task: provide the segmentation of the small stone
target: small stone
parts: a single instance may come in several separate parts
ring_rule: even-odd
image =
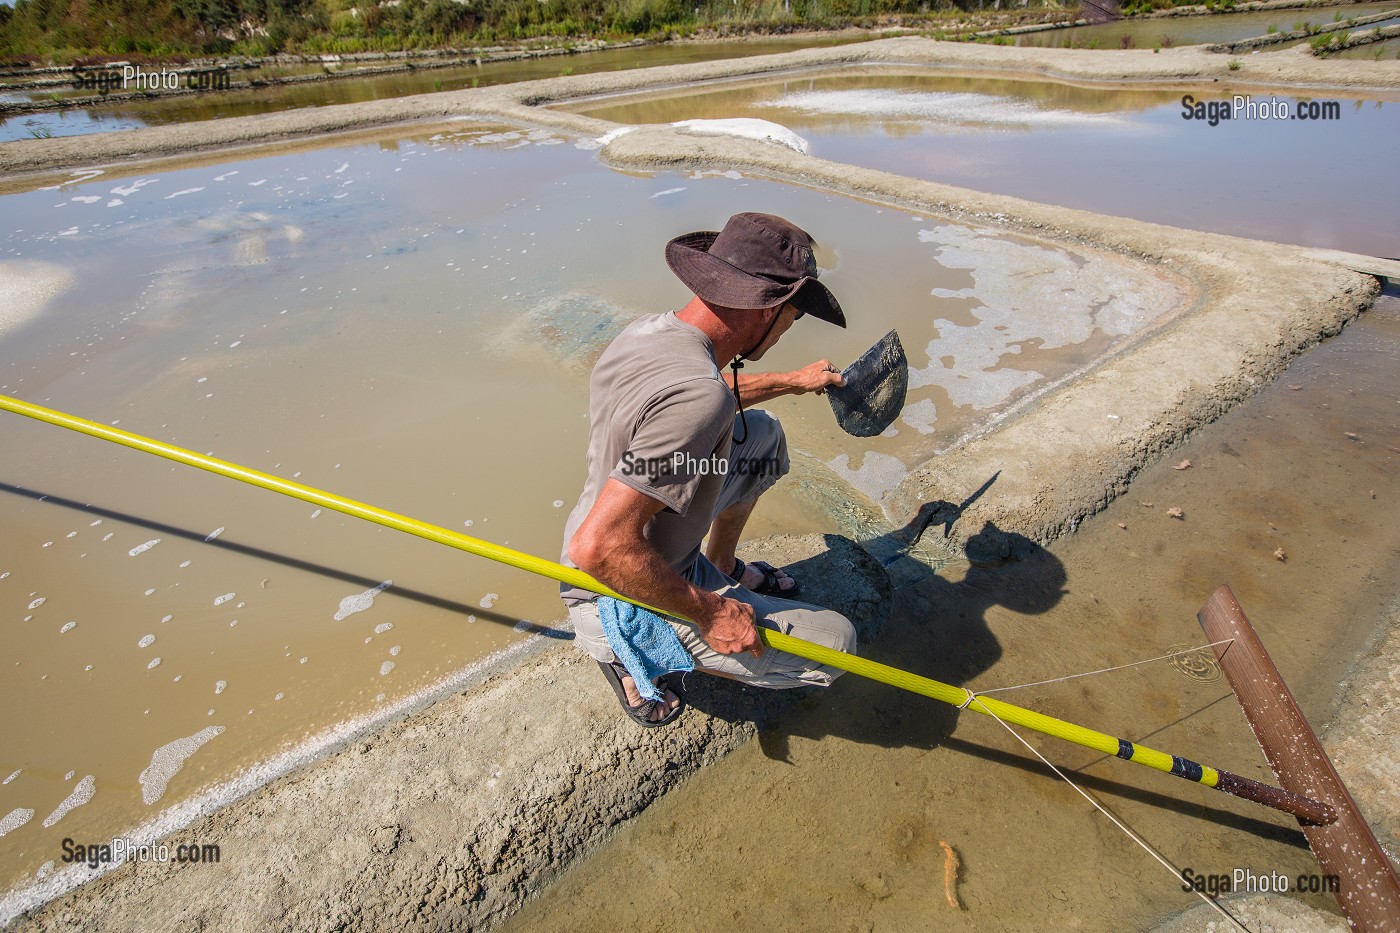
[[[1274,557],[1281,562],[1286,562],[1287,557],[1286,553],[1282,547],[1278,547],[1273,553]]]
[[[1128,526],[1124,523],[1121,522],[1117,523],[1117,524],[1120,529],[1122,529],[1126,530]]]
[[[1172,507],[1167,510],[1168,517],[1184,520],[1184,513],[1180,508]]]
[[[1346,437],[1352,440],[1359,440],[1360,438],[1358,434],[1351,432],[1345,432]]]
[[[1173,467],[1173,470],[1182,471],[1192,467],[1192,463],[1190,459],[1185,459]]]
[[[1140,501],[1140,506],[1147,508],[1153,508],[1155,504],[1150,502]]]

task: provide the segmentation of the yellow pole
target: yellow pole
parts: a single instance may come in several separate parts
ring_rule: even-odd
[[[1335,817],[1329,805],[1123,740],[912,673],[762,627],[759,633],[766,646],[962,708],[966,708],[1092,749],[1129,760],[1289,812],[1315,823],[1330,823]],[[0,395],[0,410],[18,414],[233,479],[439,543],[603,595],[624,600],[665,615],[662,611],[619,593],[579,570],[285,479],[82,418]]]

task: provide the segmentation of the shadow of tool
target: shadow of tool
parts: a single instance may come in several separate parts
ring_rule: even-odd
[[[233,541],[223,537],[210,540],[202,533],[106,508],[0,482],[0,491],[40,502],[153,530],[165,535],[196,542],[202,545],[256,558],[293,569],[349,583],[364,589],[376,588],[384,581],[373,578]],[[477,605],[470,605],[395,584],[392,593],[397,597],[465,616],[470,615],[516,629],[524,621]],[[572,640],[573,633],[527,621],[521,630],[555,639]]]
[[[915,583],[929,575],[937,562],[936,556],[921,546],[928,528],[943,525],[942,539],[946,540],[951,536],[952,528],[968,508],[985,494],[999,478],[1000,470],[994,473],[976,490],[958,504],[943,500],[924,503],[905,526],[861,543],[886,569],[897,586]]]

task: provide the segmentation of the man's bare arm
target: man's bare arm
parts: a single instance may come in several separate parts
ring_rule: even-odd
[[[752,606],[696,587],[677,573],[644,537],[643,530],[649,520],[663,508],[661,503],[610,477],[569,544],[569,557],[578,567],[612,589],[657,608],[696,622],[706,643],[722,654],[735,654],[748,650],[759,657],[763,649],[756,630]]]
[[[798,370],[785,373],[775,373],[739,374],[739,387],[741,396],[745,405],[758,404],[782,395],[799,394],[820,390],[830,385],[841,385],[845,382],[829,361],[820,360]],[[732,390],[734,386],[732,373],[724,372],[724,379]]]

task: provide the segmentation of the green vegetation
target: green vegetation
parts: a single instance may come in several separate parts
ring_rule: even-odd
[[[1229,70],[1234,71],[1238,71],[1242,66],[1242,62],[1238,59],[1229,61],[1228,66]]]
[[[577,39],[687,36],[703,29],[723,34],[750,32],[787,32],[795,28],[897,25],[934,26],[982,9],[978,0],[749,0],[741,5],[737,0],[18,0],[13,8],[0,4],[0,58],[37,63],[41,58],[68,65],[102,57],[138,60],[171,59],[209,54],[342,53],[468,47],[550,37]],[[1052,14],[1063,10],[1057,0],[1032,0],[1030,10],[1016,13],[1012,21],[1030,21],[1036,12]]]

